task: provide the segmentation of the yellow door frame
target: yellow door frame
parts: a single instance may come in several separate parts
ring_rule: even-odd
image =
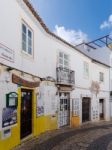
[[[36,134],[36,98],[35,89],[33,88],[21,87],[19,88],[18,89],[18,118],[19,132],[20,134],[21,127],[20,123],[21,117],[21,91],[22,89],[31,90],[32,92],[32,134],[31,132],[32,136],[35,136]],[[20,137],[20,141],[23,141],[21,139]]]

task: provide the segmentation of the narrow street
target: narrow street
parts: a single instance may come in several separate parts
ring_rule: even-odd
[[[99,123],[90,124],[92,123],[85,124],[81,126],[82,127],[76,129],[70,128],[64,128],[57,130],[48,132],[43,134],[37,138],[35,138],[26,142],[22,143],[23,144],[13,150],[112,150],[112,122],[103,122],[103,121]]]

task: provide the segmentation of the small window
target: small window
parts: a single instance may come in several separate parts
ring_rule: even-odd
[[[88,78],[89,76],[89,64],[86,62],[84,62],[84,77]]]
[[[69,55],[66,54],[62,52],[59,52],[59,67],[66,68],[68,69],[69,67]]]
[[[102,83],[104,80],[104,73],[100,72],[99,75],[99,79]]]
[[[33,34],[31,30],[26,24],[22,23],[22,50],[28,54],[32,55],[33,51],[33,43],[32,45],[33,41],[33,37],[32,34]]]

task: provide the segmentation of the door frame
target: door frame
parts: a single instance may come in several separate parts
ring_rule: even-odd
[[[18,89],[18,118],[19,130],[21,130],[21,105],[22,97],[21,99],[22,93],[22,89],[25,90],[23,89],[32,91],[32,133],[24,138],[22,140],[20,135],[20,143],[23,142],[23,141],[28,139],[35,135],[35,125],[34,127],[35,123],[34,123],[36,119],[36,100],[35,89],[33,88],[21,87],[19,88]],[[20,132],[19,134],[21,134]]]
[[[82,97],[81,103],[81,107],[83,107],[82,105],[83,99],[84,98],[88,98],[89,100],[89,120],[84,122],[83,121],[83,114],[82,116],[83,111],[81,114],[81,119],[82,123],[86,123],[90,121],[91,121],[91,97],[87,97],[86,96]],[[83,109],[84,108],[82,108],[82,109]]]
[[[103,98],[101,96],[98,101],[99,102],[99,105],[100,105],[100,99],[103,99],[103,119],[100,118],[100,112],[99,112],[99,120],[105,120],[106,107],[105,107],[105,98],[104,97]],[[100,107],[100,106],[99,107]]]
[[[110,112],[110,120],[112,120],[112,109],[111,105],[112,103],[112,99],[109,100],[110,108],[109,106]]]
[[[66,126],[70,126],[71,124],[71,115],[70,110],[71,106],[70,108],[71,104],[70,97],[70,92],[68,91],[59,91],[58,94],[59,98],[58,105],[58,128],[62,128]],[[59,120],[60,120],[59,116],[60,108],[60,98],[59,94],[62,93],[68,93],[69,95],[69,123],[67,125],[61,126],[59,124]]]

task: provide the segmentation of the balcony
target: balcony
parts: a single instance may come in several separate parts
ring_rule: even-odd
[[[75,72],[71,70],[64,68],[58,67],[57,69],[56,67],[57,79],[57,84],[62,85],[74,86],[75,82]]]

